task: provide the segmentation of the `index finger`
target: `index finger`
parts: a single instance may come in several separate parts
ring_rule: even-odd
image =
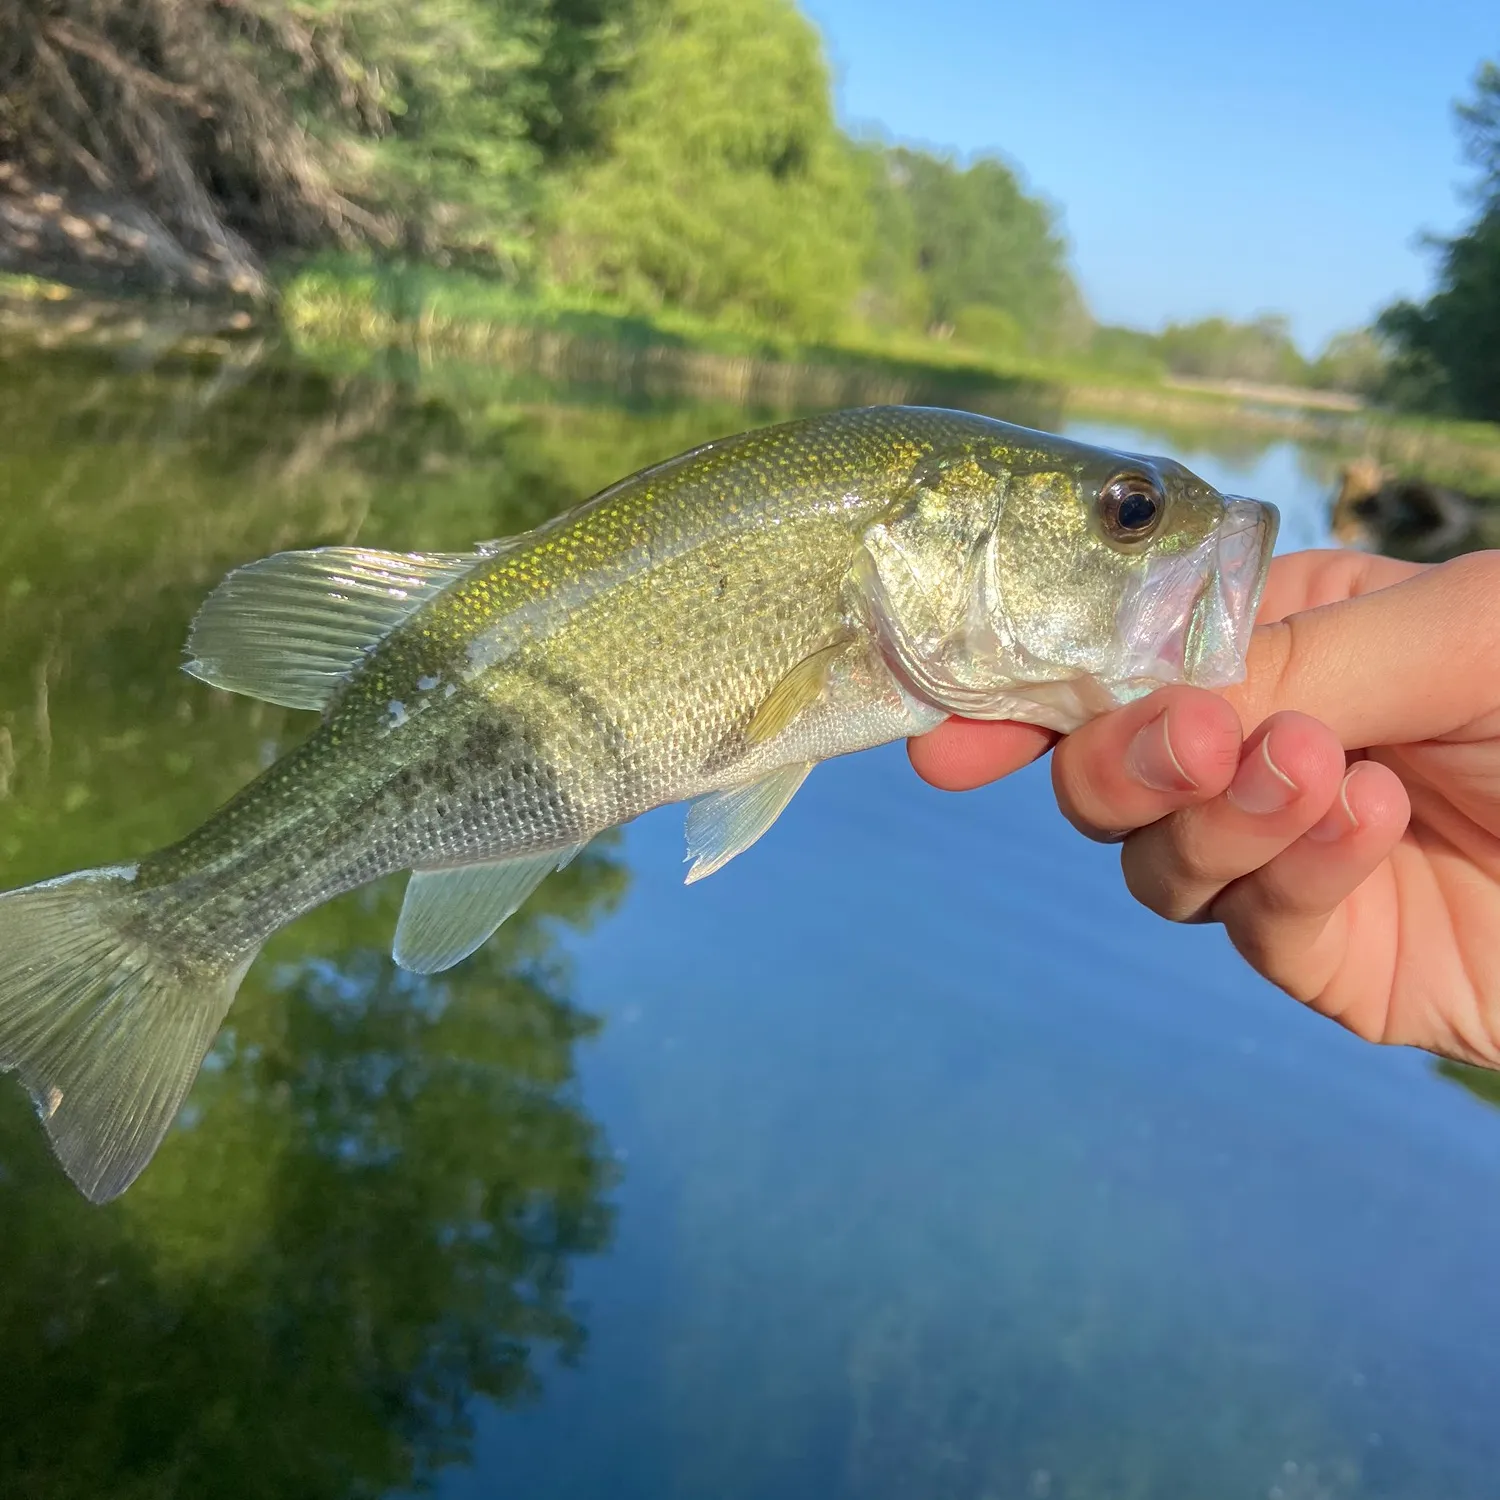
[[[1410,571],[1389,585],[1261,625],[1252,634],[1245,681],[1225,691],[1248,733],[1273,713],[1293,709],[1324,721],[1348,750],[1449,736],[1500,706],[1500,552],[1469,554],[1439,566]]]

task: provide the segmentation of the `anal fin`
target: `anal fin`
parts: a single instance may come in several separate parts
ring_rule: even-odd
[[[781,814],[812,768],[812,762],[784,766],[756,781],[705,795],[690,805],[686,822],[687,858],[693,861],[685,880],[688,885],[711,874],[756,842]]]
[[[504,861],[412,872],[394,939],[393,958],[398,965],[412,972],[431,974],[448,969],[474,953],[516,911],[549,874],[566,866],[584,846],[580,844]]]

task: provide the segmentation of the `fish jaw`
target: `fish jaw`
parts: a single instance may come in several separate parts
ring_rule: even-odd
[[[1225,687],[1244,678],[1246,653],[1279,528],[1279,514],[1274,506],[1253,500],[1230,497],[1218,527],[1196,547],[1184,553],[1153,558],[1121,603],[1116,634],[1125,651],[1115,675],[1117,702],[1127,702],[1163,684],[1179,682],[1210,688]]]

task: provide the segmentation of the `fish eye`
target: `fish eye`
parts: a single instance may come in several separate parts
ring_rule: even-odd
[[[1116,475],[1100,491],[1099,515],[1107,537],[1118,542],[1138,542],[1150,536],[1155,530],[1166,508],[1166,499],[1158,483],[1146,475],[1135,473]]]

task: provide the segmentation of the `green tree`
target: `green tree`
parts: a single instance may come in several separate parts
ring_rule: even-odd
[[[916,265],[925,291],[926,321],[931,330],[950,334],[965,316],[995,336],[996,320],[975,319],[970,309],[983,308],[1005,313],[1025,344],[1042,350],[1080,341],[1087,336],[1087,319],[1065,263],[1065,247],[1050,206],[1024,192],[1013,171],[998,159],[982,156],[963,169],[950,159],[899,146],[888,152],[887,167],[890,182],[906,204]]]
[[[460,254],[513,270],[526,263],[543,168],[594,144],[598,107],[626,63],[633,0],[223,0],[211,6],[171,0],[0,0],[0,177],[36,216],[38,189],[80,197],[91,211],[51,237],[84,265],[107,271],[128,245],[167,282],[265,292],[264,255],[330,244],[414,248],[434,259]],[[25,221],[23,252],[45,268],[50,220],[38,232]]]
[[[1372,329],[1362,328],[1333,334],[1308,370],[1308,381],[1316,387],[1338,390],[1364,395],[1374,395],[1379,391],[1385,378],[1389,353],[1386,341]]]
[[[1307,366],[1291,337],[1287,318],[1267,314],[1245,324],[1217,316],[1186,324],[1170,323],[1159,337],[1159,347],[1168,367],[1174,374],[1213,379],[1235,379],[1265,383],[1302,383],[1307,377]]]
[[[1500,421],[1500,363],[1494,355],[1500,344],[1500,65],[1487,61],[1477,73],[1472,99],[1458,106],[1457,115],[1466,153],[1480,172],[1475,191],[1480,210],[1469,228],[1451,239],[1433,241],[1440,255],[1436,292],[1424,303],[1397,302],[1382,314],[1377,327],[1396,349],[1382,386],[1383,394],[1396,404],[1440,410],[1475,419]]]
[[[835,335],[852,313],[864,262],[867,209],[859,165],[833,119],[827,73],[817,34],[789,0],[661,0],[640,34],[634,67],[609,106],[606,150],[600,160],[559,183],[550,257],[554,277],[645,310],[668,306],[813,337]]]

